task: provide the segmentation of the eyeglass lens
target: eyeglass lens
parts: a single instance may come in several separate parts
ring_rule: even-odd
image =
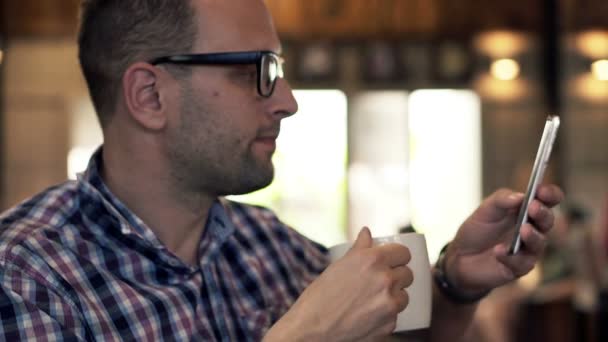
[[[282,66],[280,62],[276,56],[272,55],[263,55],[261,62],[261,66],[259,84],[261,95],[266,96],[270,96],[274,89],[278,77],[283,77],[283,73]]]

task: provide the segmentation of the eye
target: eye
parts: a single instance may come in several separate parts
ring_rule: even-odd
[[[257,72],[254,68],[254,70],[249,70],[245,72],[244,73],[245,77],[250,81],[255,81],[255,80],[257,76]]]
[[[237,79],[241,81],[252,82],[256,80],[257,76],[257,70],[254,65],[253,67],[249,66],[238,66],[240,67],[236,67],[233,73],[233,76]]]

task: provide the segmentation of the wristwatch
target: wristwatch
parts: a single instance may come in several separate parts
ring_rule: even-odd
[[[441,249],[438,260],[434,268],[434,275],[433,273],[434,280],[440,291],[446,298],[455,303],[460,304],[472,304],[477,302],[489,294],[492,290],[488,290],[481,293],[472,295],[464,293],[463,291],[459,289],[448,279],[445,267],[446,267],[445,256],[449,242]]]

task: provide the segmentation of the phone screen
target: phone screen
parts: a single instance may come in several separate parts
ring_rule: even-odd
[[[522,245],[520,231],[522,225],[528,222],[528,208],[532,201],[535,197],[538,186],[542,181],[545,170],[547,166],[552,149],[560,123],[559,117],[555,116],[548,116],[545,125],[530,178],[528,184],[524,200],[521,205],[516,223],[516,228],[514,237],[510,249],[510,254],[515,254],[520,250]]]

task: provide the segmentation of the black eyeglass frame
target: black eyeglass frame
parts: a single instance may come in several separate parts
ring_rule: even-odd
[[[277,78],[283,78],[283,58],[278,54],[272,51],[267,51],[264,50],[260,51],[227,52],[194,54],[186,54],[160,57],[152,59],[148,63],[153,65],[164,64],[197,65],[240,65],[255,64],[257,71],[257,89],[260,96],[267,98],[273,95],[276,84]],[[262,89],[262,80],[263,64],[264,58],[270,58],[275,61],[277,72],[273,80],[271,77],[271,87],[266,95]]]

